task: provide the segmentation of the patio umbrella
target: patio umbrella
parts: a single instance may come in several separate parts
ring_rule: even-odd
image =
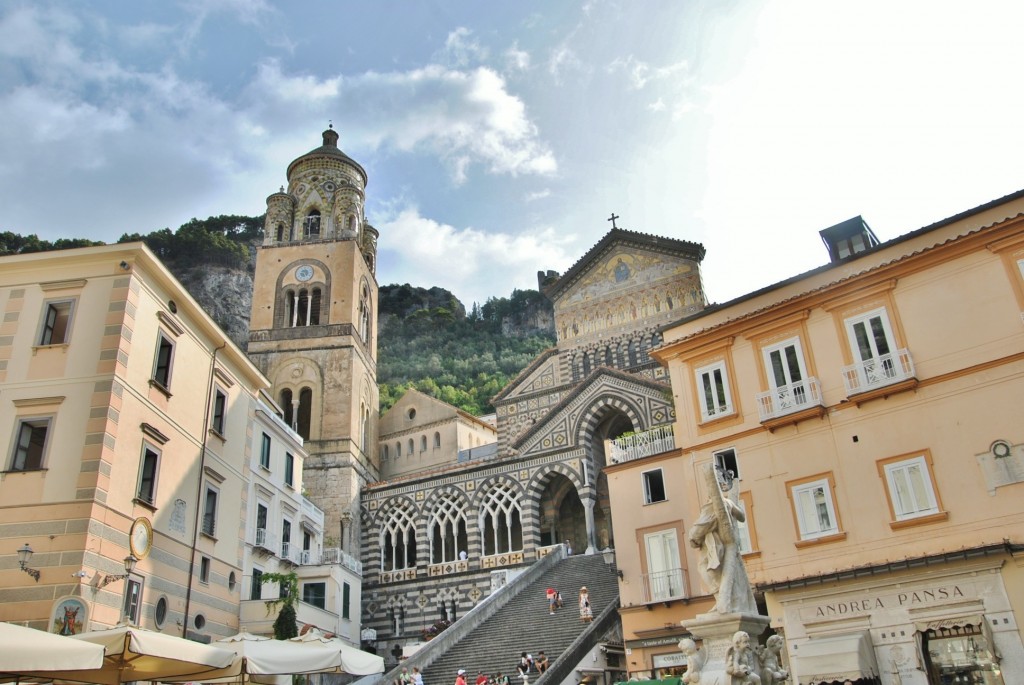
[[[262,636],[256,636],[244,631],[239,634],[218,640],[215,644],[219,647],[233,650],[237,657],[231,666],[204,674],[200,679],[204,682],[228,682],[235,681],[267,683],[291,682],[288,678],[280,679],[275,676],[289,676],[293,674],[342,673],[342,660],[340,652],[328,649],[308,649],[303,645],[289,641],[281,641]],[[172,679],[178,681],[192,679],[186,677]]]
[[[13,676],[28,672],[46,669],[56,669],[70,671],[101,668],[103,664],[104,651],[101,646],[75,641],[68,637],[7,623],[0,623],[0,673]]]
[[[314,629],[305,634],[289,640],[315,650],[325,650],[339,653],[341,660],[341,670],[346,673],[361,676],[375,674],[384,672],[384,661],[382,657],[366,652],[351,646],[337,638],[328,638]]]
[[[25,676],[58,680],[87,682],[102,685],[118,685],[129,681],[150,680],[189,676],[200,676],[209,671],[229,667],[237,657],[233,651],[131,626],[120,625],[111,629],[86,632],[73,636],[68,639],[101,646],[104,651],[103,665],[99,668],[86,670],[69,670],[58,667],[21,672]]]

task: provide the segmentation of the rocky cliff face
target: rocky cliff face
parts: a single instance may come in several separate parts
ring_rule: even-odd
[[[543,302],[532,304],[522,311],[513,313],[502,318],[501,326],[502,334],[506,336],[526,337],[532,335],[555,335],[555,325],[552,304],[544,298]]]
[[[252,273],[246,270],[212,266],[204,266],[182,270],[173,269],[176,276],[190,293],[216,322],[243,351],[247,348],[249,320],[252,304],[253,282]]]

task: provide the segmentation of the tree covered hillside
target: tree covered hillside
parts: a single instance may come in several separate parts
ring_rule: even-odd
[[[406,285],[380,287],[379,308],[378,378],[382,411],[391,407],[410,386],[477,416],[495,412],[490,400],[541,352],[555,343],[553,332],[508,324],[532,310],[550,310],[550,304],[535,290],[515,290],[510,298],[490,298],[482,307],[475,305],[467,316],[461,303],[448,291],[438,288],[427,290]]]
[[[477,415],[494,412],[489,400],[545,349],[555,343],[551,305],[538,291],[516,289],[510,297],[493,297],[481,306],[474,303],[469,311],[448,291],[441,288],[420,288],[407,285],[382,285],[379,292],[378,343],[378,375],[381,412],[391,407],[409,386]],[[149,233],[124,233],[117,242],[144,241],[242,349],[246,347],[255,251],[262,240],[263,217],[224,215],[201,220],[192,219],[174,231],[166,227]],[[0,256],[104,244],[84,239],[43,240],[35,236],[0,231]]]

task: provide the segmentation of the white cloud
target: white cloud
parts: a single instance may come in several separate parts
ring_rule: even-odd
[[[681,77],[689,72],[688,62],[684,60],[665,66],[653,67],[646,62],[639,60],[632,54],[625,58],[616,58],[607,68],[608,73],[615,73],[621,71],[627,74],[633,89],[639,90],[645,88],[651,81],[659,81],[671,78],[684,84],[689,80]]]
[[[665,111],[667,107],[663,99],[659,97],[656,101],[651,103],[647,105],[647,109],[654,112],[658,112]]]
[[[562,78],[567,71],[586,71],[585,66],[572,49],[566,44],[562,44],[553,50],[548,62],[548,70],[557,83],[561,83]]]
[[[530,54],[527,52],[518,48],[518,44],[514,43],[511,47],[506,50],[505,55],[506,71],[525,71],[529,69],[531,64]]]
[[[472,37],[472,31],[465,27],[458,27],[447,35],[444,47],[440,54],[440,60],[449,66],[460,67],[466,67],[472,63],[477,63],[486,59],[488,55],[488,50]]]
[[[564,270],[570,266],[576,257],[575,236],[564,234],[551,228],[528,229],[515,234],[489,232],[471,227],[459,229],[423,216],[415,206],[406,206],[375,225],[388,240],[381,242],[380,279],[383,283],[407,281],[413,273],[421,286],[440,286],[453,292],[468,309],[474,301],[482,303],[490,296],[508,296],[514,288],[536,289],[536,272],[540,269]]]
[[[549,197],[552,195],[552,191],[546,187],[545,189],[538,191],[527,193],[524,197],[524,201],[531,202]]]

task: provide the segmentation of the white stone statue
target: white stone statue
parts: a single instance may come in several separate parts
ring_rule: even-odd
[[[702,578],[715,597],[716,604],[710,613],[726,614],[735,613],[757,614],[757,609],[740,551],[736,521],[745,521],[745,516],[739,505],[723,495],[713,466],[709,464],[704,467],[705,481],[709,495],[708,500],[702,507],[699,517],[687,533],[691,545],[700,551],[698,569]]]
[[[701,650],[699,650],[694,640],[689,638],[685,638],[679,642],[679,648],[687,658],[687,669],[681,678],[681,682],[686,685],[699,685],[701,674],[706,658],[706,654]]]
[[[726,673],[731,676],[732,685],[761,685],[761,678],[759,674],[760,666],[756,653],[751,647],[749,635],[744,631],[738,631],[733,635],[732,644],[726,653]]]
[[[758,654],[761,665],[760,675],[762,685],[779,685],[789,678],[788,670],[782,667],[781,656],[784,640],[780,635],[775,634],[770,636],[766,641],[766,645],[758,650]]]

